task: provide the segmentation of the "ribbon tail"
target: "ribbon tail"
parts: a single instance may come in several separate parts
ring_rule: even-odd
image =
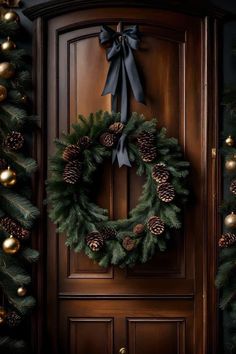
[[[127,84],[127,80],[125,66],[124,62],[122,59],[121,64],[122,77],[121,80],[121,121],[122,123],[126,123],[128,114],[128,109]]]
[[[112,163],[114,163],[117,157],[119,167],[126,166],[131,167],[131,163],[130,163],[127,150],[125,144],[126,134],[122,134],[122,135],[118,143],[117,148],[113,150],[112,157]]]
[[[118,57],[117,58],[111,61],[107,76],[106,81],[102,94],[102,96],[109,94],[111,94],[114,96],[116,95],[117,91],[121,66],[121,59],[122,58]]]

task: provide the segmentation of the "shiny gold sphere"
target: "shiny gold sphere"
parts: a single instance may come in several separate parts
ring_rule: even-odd
[[[24,287],[22,286],[18,288],[17,291],[18,296],[23,297],[26,295],[27,291],[28,290]]]
[[[8,51],[12,50],[16,48],[16,44],[8,37],[6,41],[1,44],[1,50],[4,51]]]
[[[17,22],[19,21],[19,17],[17,13],[14,11],[9,11],[5,13],[3,17],[4,21],[9,22]]]
[[[236,214],[233,212],[231,213],[225,217],[224,222],[225,226],[229,228],[236,228]]]
[[[236,171],[236,158],[235,156],[233,157],[225,162],[225,167],[228,172],[232,172]]]
[[[235,142],[231,135],[229,135],[226,139],[225,141],[226,145],[230,147],[234,146]]]
[[[0,316],[1,318],[5,318],[6,317],[7,313],[4,307],[2,306],[0,306]]]
[[[0,78],[7,79],[13,78],[15,74],[15,70],[13,65],[11,63],[7,62],[4,62],[0,63]]]
[[[20,244],[19,240],[15,238],[12,236],[11,236],[4,240],[4,241],[2,245],[3,251],[7,254],[14,254],[18,252],[20,248]]]
[[[0,86],[0,102],[4,101],[7,97],[7,90],[5,86],[1,85]]]
[[[6,169],[1,172],[0,173],[0,182],[3,186],[7,187],[11,187],[15,185],[17,181],[16,176],[16,175],[15,171],[11,170],[11,169],[9,166],[8,169]]]

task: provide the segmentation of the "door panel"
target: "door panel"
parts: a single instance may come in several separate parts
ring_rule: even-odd
[[[122,269],[111,267],[104,270],[81,254],[76,254],[65,247],[65,236],[56,234],[54,225],[48,220],[48,328],[50,343],[55,353],[82,354],[118,353],[120,347],[127,346],[130,354],[204,354],[205,328],[203,318],[205,289],[203,275],[205,270],[204,266],[205,234],[207,225],[205,221],[205,206],[206,192],[205,188],[207,165],[206,153],[207,119],[204,108],[205,60],[203,44],[205,40],[204,22],[201,18],[151,9],[107,8],[103,9],[77,11],[48,21],[48,113],[48,155],[54,152],[52,141],[64,131],[68,132],[78,113],[86,115],[101,109],[111,111],[111,97],[101,95],[108,69],[104,48],[97,43],[101,24],[107,24],[115,29],[121,18],[124,26],[138,24],[142,34],[141,48],[134,54],[144,86],[147,106],[137,103],[130,94],[130,111],[142,112],[149,120],[155,115],[158,119],[158,126],[167,126],[168,135],[178,138],[186,157],[191,163],[191,201],[183,214],[183,228],[173,236],[167,252],[163,253],[158,252],[152,260],[144,265],[138,265],[132,269]],[[100,171],[97,201],[102,207],[108,208],[111,219],[126,218],[130,210],[137,204],[144,179],[136,176],[134,166],[130,169],[123,167],[121,169],[107,161]],[[70,343],[70,349],[66,346]]]

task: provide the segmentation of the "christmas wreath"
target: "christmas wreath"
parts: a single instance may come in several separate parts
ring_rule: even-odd
[[[49,214],[53,222],[57,224],[59,233],[66,233],[67,237],[66,244],[76,251],[84,250],[89,257],[105,267],[111,264],[122,266],[131,266],[138,262],[145,263],[152,257],[157,249],[164,251],[166,247],[166,241],[170,238],[172,230],[181,228],[181,206],[186,200],[188,192],[185,186],[185,178],[188,174],[189,163],[182,159],[181,149],[176,139],[167,137],[165,128],[158,129],[156,120],[147,121],[143,116],[136,113],[132,114],[126,125],[120,122],[120,117],[119,113],[98,112],[87,117],[79,116],[78,122],[72,126],[73,132],[69,134],[64,134],[61,140],[56,140],[56,154],[50,160],[50,177],[47,182],[48,202],[51,206]],[[103,163],[106,158],[110,157],[121,135],[126,136],[126,145],[130,161],[137,166],[137,174],[147,176],[138,205],[131,211],[128,219],[116,220],[109,220],[107,211],[97,205],[91,200],[90,193],[94,182],[93,177],[98,165]]]

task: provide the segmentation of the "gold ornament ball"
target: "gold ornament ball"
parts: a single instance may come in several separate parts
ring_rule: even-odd
[[[16,44],[8,37],[6,41],[1,44],[1,50],[4,51],[8,51],[12,50],[16,48]]]
[[[232,147],[234,144],[235,143],[234,140],[230,134],[226,139],[225,142],[227,146]]]
[[[0,306],[0,325],[4,323],[5,321],[5,319],[7,315],[6,309],[5,311],[4,307]]]
[[[224,222],[225,226],[229,228],[236,228],[236,214],[233,212],[230,213],[230,214],[225,217]]]
[[[19,17],[17,13],[14,11],[7,11],[4,15],[3,17],[4,21],[9,22],[17,22],[19,21]]]
[[[7,79],[13,78],[14,74],[15,76],[15,71],[14,67],[11,63],[7,62],[3,62],[1,63],[0,64],[0,78]]]
[[[0,102],[4,101],[7,97],[7,90],[5,86],[1,85],[0,86]]]
[[[16,176],[16,175],[15,171],[11,170],[11,169],[9,166],[8,169],[4,170],[0,173],[0,182],[3,186],[7,187],[11,187],[15,185],[17,181]]]
[[[225,167],[228,172],[232,172],[236,171],[236,158],[235,156],[225,162]]]
[[[10,254],[10,255],[14,254],[18,252],[20,248],[20,244],[19,240],[15,238],[11,235],[11,236],[4,240],[3,244],[2,245],[3,250],[6,254]]]
[[[27,291],[28,290],[24,287],[22,286],[18,288],[17,291],[18,296],[23,297],[26,295]]]

